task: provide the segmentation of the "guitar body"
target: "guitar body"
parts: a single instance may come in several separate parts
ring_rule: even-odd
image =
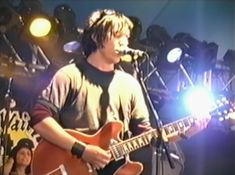
[[[124,141],[120,140],[119,136],[122,130],[123,126],[121,122],[116,121],[108,123],[103,127],[94,135],[88,135],[78,132],[74,130],[66,130],[69,134],[78,139],[88,144],[95,145],[100,147],[111,152],[113,157],[113,161],[108,164],[104,169],[97,171],[93,170],[87,163],[73,155],[68,151],[63,150],[47,141],[41,141],[36,148],[33,158],[32,165],[32,169],[33,175],[138,175],[142,172],[143,168],[142,164],[138,162],[126,161],[122,156],[129,154],[129,153],[147,145],[151,142],[153,137],[157,139],[158,133],[157,129],[153,129]],[[195,122],[197,119],[193,116],[189,116],[169,124],[163,126],[165,132],[168,139],[172,138],[176,136],[184,131],[188,131],[191,127],[195,126]],[[215,109],[210,112],[211,117],[218,114],[221,119],[224,110],[225,115],[228,115],[227,111],[231,111],[235,107],[231,108],[231,105],[226,100],[218,105]],[[226,108],[230,110],[225,110]]]
[[[111,174],[118,175],[136,175],[140,174],[143,168],[142,164],[138,162],[127,161],[123,159],[115,161],[110,162],[103,170],[90,172],[91,168],[87,164],[87,163],[73,155],[69,152],[64,150],[49,142],[44,140],[39,143],[34,152],[32,164],[32,171],[33,175],[113,175]],[[119,135],[123,127],[121,122],[115,122],[117,121],[109,123],[99,130],[96,134],[92,135],[88,135],[78,132],[74,130],[66,130],[69,134],[78,139],[88,144],[96,145],[106,150],[108,150],[113,140],[120,141]]]

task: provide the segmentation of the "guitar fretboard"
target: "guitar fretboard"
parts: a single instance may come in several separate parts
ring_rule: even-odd
[[[111,151],[115,160],[119,160],[120,159],[125,155],[129,154],[131,152],[150,144],[151,140],[158,137],[158,131],[155,129],[153,129],[142,134],[123,141],[115,144],[110,147],[110,151]],[[195,118],[194,118],[191,116],[184,118],[168,124],[163,126],[163,128],[165,131],[166,135],[168,138],[174,135],[184,132],[190,128],[195,122]]]
[[[116,160],[120,159],[125,155],[129,154],[131,152],[150,144],[153,138],[157,138],[158,136],[158,130],[154,129],[139,135],[131,138],[127,140],[122,141],[110,146],[110,150],[112,153],[114,159]],[[167,139],[178,135],[187,131],[194,125],[196,120],[197,120],[197,117],[192,116],[188,116],[186,117],[181,119],[163,126],[163,130],[165,131]],[[213,117],[217,116],[218,118],[223,117],[224,119],[224,115],[227,115],[229,111],[234,111],[234,105],[232,108],[229,101],[225,99],[221,99],[223,100],[217,102],[216,106],[214,106],[210,112],[210,116]]]

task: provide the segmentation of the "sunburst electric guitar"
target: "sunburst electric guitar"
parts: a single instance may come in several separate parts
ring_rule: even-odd
[[[141,173],[143,169],[143,165],[139,162],[128,161],[123,157],[131,152],[150,144],[151,140],[158,137],[158,133],[156,129],[151,130],[146,132],[142,134],[123,141],[119,137],[123,127],[123,123],[116,121],[105,124],[96,134],[92,135],[87,135],[74,130],[66,130],[69,134],[78,139],[88,144],[96,145],[102,148],[111,152],[113,161],[110,162],[104,169],[97,171],[93,169],[89,164],[82,159],[78,159],[77,157],[72,155],[71,153],[60,148],[49,142],[42,140],[38,145],[35,150],[32,163],[32,167],[33,175],[113,175],[137,175]],[[167,137],[171,137],[172,135],[176,135],[190,128],[195,124],[196,118],[192,116],[189,116],[163,126]],[[224,112],[231,111],[231,105],[227,101],[222,103],[218,106],[210,113],[212,117],[219,114],[220,118]]]

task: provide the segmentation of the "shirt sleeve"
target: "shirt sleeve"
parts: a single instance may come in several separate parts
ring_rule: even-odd
[[[35,124],[36,124],[43,120],[44,119],[48,117],[53,116],[53,113],[52,115],[53,111],[47,106],[43,105],[39,103],[36,103],[33,107],[31,111],[30,117],[31,116],[32,116],[30,121],[29,123],[32,128]]]
[[[49,117],[54,117],[57,121],[58,119],[58,114],[65,104],[67,96],[68,96],[70,88],[70,83],[71,85],[70,79],[67,74],[63,73],[63,71],[59,70],[53,77],[49,84],[42,92],[35,104],[32,108],[31,113],[31,122],[30,122],[32,126],[44,119],[44,118]]]

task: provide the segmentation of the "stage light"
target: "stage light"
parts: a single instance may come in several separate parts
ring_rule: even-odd
[[[46,18],[42,18],[41,17],[37,18],[33,19],[34,20],[30,23],[32,24],[29,24],[29,30],[32,35],[36,37],[42,37],[48,35],[48,34],[50,31],[52,26],[50,21]]]
[[[162,49],[161,54],[160,56],[164,59],[165,59],[170,63],[175,63],[181,60],[182,57],[185,52],[185,47],[183,43],[178,42],[173,39],[172,39],[168,41]]]
[[[47,39],[49,37],[54,33],[56,32],[57,28],[57,23],[55,19],[45,12],[43,11],[41,2],[38,0],[30,1],[32,0],[21,0],[19,4],[16,8],[17,13],[22,17],[23,24],[24,24],[21,35],[29,41],[32,41],[38,43],[38,41]]]
[[[58,20],[59,24],[59,39],[60,45],[62,45],[64,51],[68,53],[75,53],[79,52],[80,48],[80,43],[81,37],[83,30],[77,27],[76,22],[76,15],[72,8],[69,5],[65,4],[59,4],[61,5],[56,6],[53,13],[53,16]]]
[[[167,42],[171,39],[171,36],[170,36],[165,28],[159,25],[155,24],[151,25],[147,28],[146,34],[147,38],[153,45],[154,46],[158,47],[159,48],[164,47]]]
[[[198,59],[199,54],[201,51],[202,46],[202,42],[201,42],[193,37],[188,33],[181,32],[176,34],[175,34],[173,38],[175,41],[181,43],[184,47],[184,56],[188,59],[187,61],[191,60],[190,61],[190,62],[195,61],[197,59]]]
[[[30,17],[31,18],[34,14],[39,14],[43,11],[41,2],[39,1],[41,0],[20,0],[20,1],[19,5],[15,8],[17,12],[22,18],[24,22],[28,21]]]
[[[61,32],[69,31],[74,30],[76,30],[77,26],[76,25],[76,17],[75,13],[71,7],[69,5],[65,4],[61,4],[57,6],[56,6],[53,12],[53,16],[58,20],[60,25],[61,25]]]
[[[184,48],[183,47],[183,52],[182,59],[190,64],[192,69],[195,73],[201,73],[206,71],[210,69],[214,66],[216,62],[218,49],[218,45],[216,43],[212,42],[209,43],[205,41],[200,41],[191,36],[189,33],[185,33],[181,32],[182,33],[177,33],[173,38],[175,41],[181,43]]]
[[[180,58],[182,54],[182,49],[178,47],[172,49],[168,52],[167,57],[168,62],[173,63],[179,60],[180,60]]]
[[[235,50],[228,49],[230,50],[227,50],[223,57],[224,62],[230,69],[233,74],[235,71]]]
[[[11,29],[16,27],[20,27],[22,25],[22,21],[20,16],[18,15],[7,1],[2,1],[0,5],[0,32],[3,33],[4,33]]]
[[[52,38],[54,41],[54,37],[57,41],[58,35],[58,22],[52,17],[44,13],[39,13],[41,14],[34,14],[29,18],[25,21],[25,25],[23,27],[22,33],[22,37],[28,41],[31,42],[38,44],[41,42],[50,41]]]

